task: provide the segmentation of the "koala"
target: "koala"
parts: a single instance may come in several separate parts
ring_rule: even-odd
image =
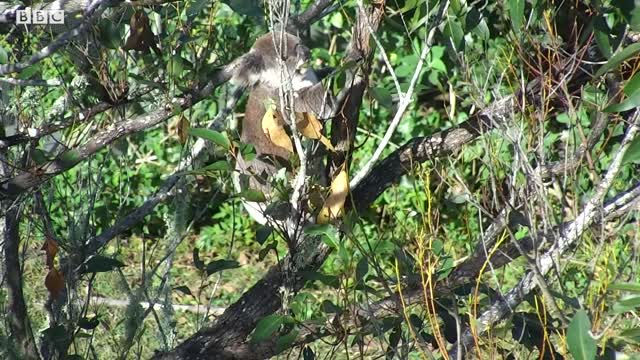
[[[324,121],[333,114],[333,98],[324,88],[312,68],[304,66],[310,61],[310,49],[304,45],[299,37],[286,33],[281,39],[280,34],[276,34],[268,33],[258,38],[249,52],[239,58],[231,64],[231,83],[249,89],[249,95],[244,117],[241,122],[240,139],[245,143],[253,145],[256,152],[255,160],[246,161],[238,154],[234,179],[234,185],[239,192],[246,184],[250,188],[262,191],[267,199],[266,203],[244,202],[245,207],[254,220],[263,225],[271,221],[285,217],[288,211],[279,206],[280,210],[270,211],[269,216],[265,213],[274,192],[271,184],[274,176],[284,167],[290,175],[289,151],[273,143],[263,130],[262,123],[268,104],[276,104],[276,111],[280,112],[280,91],[285,85],[281,75],[278,58],[279,55],[291,79],[291,87],[293,91],[293,102],[291,110],[297,113],[310,113]],[[324,178],[321,159],[317,154],[317,146],[307,173],[320,179]],[[287,128],[283,121],[283,116],[278,116],[280,123]],[[242,184],[241,177],[249,180]]]

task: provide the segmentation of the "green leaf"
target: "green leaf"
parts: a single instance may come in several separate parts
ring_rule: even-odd
[[[37,148],[33,150],[31,154],[31,158],[37,165],[41,165],[49,161],[49,159],[46,155],[44,151]]]
[[[631,329],[627,329],[620,333],[620,337],[623,337],[632,339],[637,342],[640,342],[640,328],[633,328]]]
[[[232,10],[239,14],[249,16],[255,17],[263,15],[263,9],[258,5],[262,2],[254,0],[224,0],[223,2],[231,7]]]
[[[623,90],[626,95],[628,96],[637,92],[640,88],[640,72],[637,72],[632,78],[627,81],[625,85]]]
[[[228,139],[225,134],[211,129],[203,128],[191,128],[187,131],[190,135],[205,139],[210,141],[226,149],[230,149],[230,143]]]
[[[640,6],[639,8],[637,4],[636,7],[631,13],[631,18],[629,22],[629,24],[632,30],[636,32],[640,30]]]
[[[267,201],[265,196],[261,191],[252,189],[248,189],[238,193],[238,196],[244,199],[245,200],[252,202],[263,202]]]
[[[276,341],[276,352],[279,353],[287,349],[293,344],[296,339],[299,332],[296,328],[292,330],[288,334],[278,337]]]
[[[99,22],[97,26],[98,30],[98,38],[101,44],[107,48],[114,49],[119,49],[122,45],[122,38],[119,32],[118,28],[111,19],[104,19]]]
[[[640,43],[635,43],[625,48],[617,53],[604,65],[598,70],[595,76],[597,77],[601,76],[612,69],[616,67],[621,63],[630,58],[640,51]]]
[[[623,298],[614,304],[612,308],[615,313],[623,313],[634,310],[640,307],[640,295],[635,295],[629,296]]]
[[[209,263],[207,265],[206,269],[207,275],[211,275],[217,272],[224,270],[236,268],[240,267],[239,263],[237,261],[231,260],[226,260],[222,259],[220,260],[216,260]]]
[[[308,346],[305,346],[304,350],[303,348],[303,360],[314,360],[316,359],[315,354],[312,349]]]
[[[523,25],[525,5],[525,0],[509,0],[509,12],[514,31],[519,34]]]
[[[333,26],[339,29],[343,29],[344,24],[344,20],[342,15],[340,12],[336,12],[330,17],[329,21]]]
[[[636,136],[632,142],[631,142],[624,155],[622,160],[623,164],[640,161],[640,136]]]
[[[272,241],[259,251],[259,261],[265,260],[264,259],[269,252],[273,250],[277,250],[277,245],[276,241]]]
[[[1,46],[0,47],[0,64],[7,64],[8,62],[8,54],[5,49]]]
[[[78,327],[79,327],[86,330],[90,330],[94,329],[99,325],[99,321],[98,316],[94,316],[91,318],[83,317],[79,319],[78,323]]]
[[[596,351],[596,344],[594,339],[589,334],[591,327],[590,321],[586,311],[581,310],[576,313],[567,330],[567,341],[570,352],[576,360],[591,360],[595,359]]]
[[[75,165],[80,162],[81,158],[79,151],[75,149],[71,149],[61,154],[59,157],[60,162],[62,162],[63,166],[68,167],[74,166]]]
[[[329,300],[324,300],[322,303],[322,308],[323,312],[330,314],[334,313],[340,315],[343,311],[343,309],[342,309]]]
[[[196,17],[207,5],[211,3],[209,0],[197,0],[192,2],[191,2],[189,7],[187,9],[186,14],[188,19],[192,19]]]
[[[400,65],[395,69],[396,77],[405,77],[412,76],[417,66],[417,63],[419,59],[417,55],[410,55],[405,57],[400,61]]]
[[[205,269],[205,265],[204,261],[201,260],[199,256],[199,248],[195,247],[194,248],[192,253],[194,265],[198,270],[202,271]]]
[[[175,78],[179,78],[182,74],[182,73],[185,68],[184,59],[179,55],[181,54],[175,54],[167,63],[167,72],[171,77]]]
[[[239,146],[241,155],[244,160],[248,162],[253,160],[254,158],[255,160],[256,154],[255,147],[251,144],[241,143]]]
[[[604,18],[601,16],[594,19],[594,29],[595,39],[599,49],[603,55],[607,58],[611,58],[612,54],[612,50],[611,45],[609,39],[609,35],[611,31],[608,27]]]
[[[610,290],[627,291],[640,293],[640,283],[614,283],[608,286],[609,291]]]
[[[314,271],[306,271],[308,272],[303,272],[302,276],[305,281],[319,281],[326,285],[337,289],[339,286],[339,281],[337,277],[332,275],[329,275]]]
[[[272,228],[268,226],[260,226],[256,231],[256,241],[261,245],[265,243],[273,232]]]
[[[181,292],[186,295],[193,296],[193,295],[188,287],[184,285],[180,286],[177,286],[172,289],[175,290],[176,290]]]
[[[21,79],[28,79],[41,72],[41,67],[38,63],[33,65],[29,66],[21,71],[18,76]]]
[[[454,267],[455,262],[454,264],[453,258],[449,257],[446,257],[442,262],[440,268],[437,273],[437,280],[441,280],[445,278],[450,274]]]
[[[392,97],[390,91],[382,87],[376,87],[374,88],[370,88],[369,90],[372,97],[382,106],[386,108],[388,108],[392,107]]]
[[[606,107],[603,111],[612,113],[615,112],[623,112],[634,108],[640,106],[640,91],[637,91],[631,95],[621,102],[617,104],[613,104]]]
[[[111,271],[117,268],[126,266],[125,264],[116,259],[103,256],[97,255],[85,262],[83,269],[79,272],[82,274],[94,273],[105,272]]]
[[[361,258],[356,267],[356,282],[360,282],[364,281],[364,278],[368,272],[368,261],[366,257],[362,257],[364,258]]]
[[[251,339],[252,342],[257,343],[265,340],[271,337],[279,328],[284,322],[284,316],[276,314],[272,314],[265,317],[260,320],[257,324],[254,332]]]
[[[200,169],[198,170],[206,172],[210,171],[224,171],[231,170],[231,167],[228,161],[224,160],[219,160]]]
[[[305,234],[312,236],[322,236],[323,242],[332,247],[337,249],[338,235],[337,230],[329,224],[317,224],[309,226],[304,229]]]

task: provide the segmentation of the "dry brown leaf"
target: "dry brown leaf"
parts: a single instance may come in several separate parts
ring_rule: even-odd
[[[45,285],[51,296],[51,297],[56,298],[61,292],[64,287],[64,277],[62,273],[55,268],[51,268],[45,279]]]
[[[58,251],[58,245],[56,241],[48,237],[47,237],[41,249],[45,251],[46,263],[49,268],[53,268],[54,260]]]
[[[284,128],[278,120],[278,116],[275,110],[275,106],[268,106],[264,116],[261,123],[263,131],[268,138],[276,145],[283,148],[289,152],[293,153],[293,145],[289,136],[286,132]]]
[[[135,50],[147,53],[152,49],[157,55],[161,55],[161,52],[157,45],[155,36],[151,29],[148,17],[144,11],[140,10],[133,13],[130,22],[130,33],[122,50]]]
[[[297,121],[296,125],[301,134],[306,137],[312,139],[317,139],[323,144],[331,151],[335,152],[335,149],[331,143],[329,139],[324,136],[321,131],[324,128],[319,120],[313,114],[309,113],[297,113],[296,115]]]
[[[177,132],[180,143],[184,145],[186,143],[188,136],[188,131],[190,127],[190,123],[188,119],[184,116],[181,116],[177,126]]]
[[[331,186],[331,192],[319,214],[318,213],[317,224],[326,224],[342,215],[345,203],[349,190],[349,180],[345,164],[343,164],[338,173],[332,181]]]

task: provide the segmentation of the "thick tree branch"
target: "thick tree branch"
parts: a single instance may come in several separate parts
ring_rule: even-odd
[[[19,247],[20,243],[19,230],[20,206],[14,204],[10,205],[8,201],[3,202],[9,206],[4,217],[4,260],[6,287],[8,291],[9,309],[7,316],[9,320],[9,326],[14,343],[23,359],[39,359],[39,356],[30,323],[23,291],[23,281],[22,276],[23,270],[20,264],[20,254]]]
[[[426,161],[447,155],[458,150],[465,144],[475,139],[483,133],[492,129],[498,124],[505,123],[505,119],[510,118],[515,110],[514,97],[510,96],[496,102],[489,107],[477,113],[468,120],[457,126],[437,133],[431,136],[414,138],[381,161],[374,167],[367,177],[362,180],[351,192],[351,204],[356,211],[361,211],[365,209],[386,189],[410,171],[417,165]]]
[[[9,197],[14,197],[39,185],[47,181],[51,178],[72,168],[112,142],[122,137],[145,129],[155,125],[174,115],[173,109],[177,107],[186,107],[190,106],[189,102],[184,99],[179,99],[173,105],[149,114],[138,116],[130,120],[116,124],[110,128],[100,132],[91,140],[73,149],[68,150],[61,154],[54,160],[22,172],[13,178],[5,181],[0,185],[0,196]]]

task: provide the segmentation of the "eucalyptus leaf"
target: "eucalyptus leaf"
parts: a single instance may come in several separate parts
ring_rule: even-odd
[[[568,327],[567,332],[567,341],[570,352],[576,360],[591,360],[595,359],[596,351],[597,347],[595,341],[590,335],[591,325],[588,315],[584,310],[579,310],[575,315]]]
[[[222,259],[220,260],[216,260],[211,262],[207,264],[206,269],[207,275],[211,275],[215,273],[223,270],[232,269],[240,267],[240,265],[237,261],[231,260],[226,260]]]
[[[637,43],[630,45],[617,53],[604,65],[596,72],[596,77],[602,76],[602,75],[616,67],[621,63],[632,57],[637,54],[640,50],[640,43]]]
[[[253,334],[250,340],[255,343],[261,342],[271,337],[279,328],[284,322],[284,315],[272,314],[263,318],[258,322],[256,326]]]
[[[124,267],[126,265],[120,261],[116,259],[107,257],[101,255],[97,255],[86,261],[80,272],[82,274],[97,273],[104,272],[108,272],[120,267]]]
[[[211,129],[203,128],[191,128],[187,131],[190,135],[205,139],[210,141],[228,150],[231,146],[230,142],[224,133],[219,132]]]

